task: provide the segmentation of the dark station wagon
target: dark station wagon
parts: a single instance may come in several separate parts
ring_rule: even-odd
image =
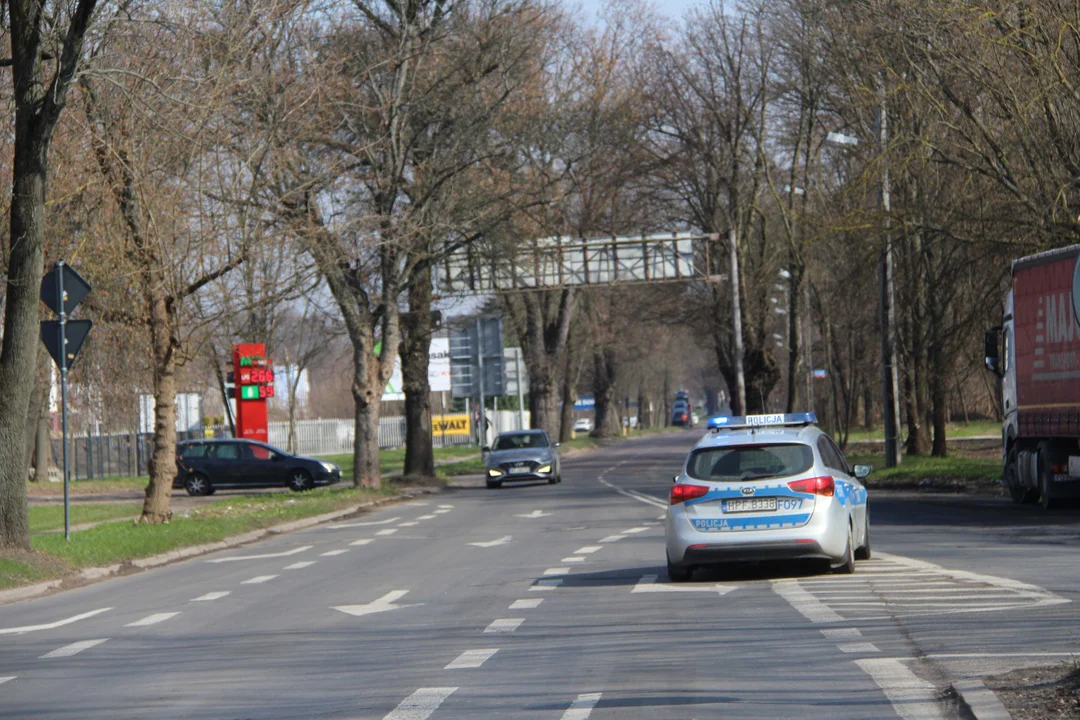
[[[173,488],[183,488],[191,495],[210,495],[220,488],[245,488],[288,487],[295,491],[304,491],[319,485],[335,484],[341,480],[341,471],[337,465],[316,459],[292,455],[275,447],[255,441],[232,439],[209,439],[183,442],[177,444],[177,459],[178,471],[173,483]]]

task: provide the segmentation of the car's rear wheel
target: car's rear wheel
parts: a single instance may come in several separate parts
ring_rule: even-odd
[[[185,490],[191,496],[202,496],[211,494],[213,489],[208,478],[204,475],[200,473],[192,473],[185,481]]]
[[[290,489],[296,492],[300,492],[310,490],[315,486],[310,474],[306,471],[301,469],[297,469],[290,472],[289,485]]]
[[[667,574],[672,583],[682,583],[690,581],[693,573],[693,567],[674,564],[669,558],[667,561]]]
[[[486,487],[489,489],[497,489],[502,487],[502,481],[492,480],[486,480]]]
[[[853,523],[849,522],[847,543],[843,563],[833,567],[833,572],[840,574],[852,574],[855,570],[854,530]]]
[[[871,542],[870,519],[869,514],[867,511],[865,522],[865,527],[863,541],[862,545],[855,550],[855,560],[869,560],[871,557]]]

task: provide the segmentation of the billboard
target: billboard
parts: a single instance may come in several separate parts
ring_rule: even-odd
[[[450,338],[432,338],[430,342],[428,378],[431,392],[445,392],[451,390],[450,351]],[[400,357],[395,358],[394,370],[382,396],[382,401],[403,401],[405,397],[403,385],[403,376]]]

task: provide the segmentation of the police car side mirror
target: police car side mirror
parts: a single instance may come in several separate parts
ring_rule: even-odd
[[[857,479],[864,479],[870,475],[873,469],[873,467],[869,465],[854,465],[854,474]]]
[[[673,475],[672,482],[674,483],[678,483],[679,477],[680,476],[676,475],[674,477]]]

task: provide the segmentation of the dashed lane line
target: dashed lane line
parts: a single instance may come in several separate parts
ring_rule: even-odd
[[[545,570],[543,574],[545,576],[552,576],[567,575],[570,571],[570,567],[553,567]]]
[[[410,521],[406,522],[398,523],[398,527],[414,527],[420,524],[418,521]]]
[[[624,534],[627,535],[631,534],[635,534],[647,531],[650,528],[646,527],[642,527],[634,527],[626,530],[620,531]]]
[[[905,720],[941,720],[942,714],[933,685],[919,678],[913,673],[898,659],[882,658],[880,659],[858,659],[854,663],[870,676],[885,694],[899,716]]]
[[[433,511],[436,514],[442,514],[449,513],[451,510],[448,508],[444,508]]]
[[[336,549],[319,554],[322,557],[333,557],[342,555],[347,553],[349,551],[346,549]]]
[[[455,507],[453,504],[441,504],[437,506],[439,507],[437,508],[444,509],[451,509]]]
[[[8,676],[4,677],[0,677],[0,685],[10,681],[14,680],[18,677],[16,676]]]
[[[509,609],[534,609],[540,605],[543,601],[543,598],[530,598],[528,599],[521,599],[517,600],[509,606]]]
[[[181,612],[168,612],[166,613],[159,613],[150,615],[137,621],[126,624],[125,627],[142,627],[151,626],[166,621],[179,615]]]
[[[386,529],[378,531],[375,535],[382,536],[386,536],[393,535],[399,531],[395,528],[393,529]]]
[[[205,560],[209,563],[223,563],[247,560],[266,559],[292,556],[310,549],[314,546],[308,545],[277,553],[266,553],[253,555],[239,556],[234,556]]]
[[[575,554],[579,555],[586,554],[590,554],[595,553],[602,549],[602,546],[585,546],[575,551]]]
[[[354,541],[350,543],[350,546],[361,546],[369,544],[375,541],[373,538],[365,538],[363,539],[359,539]]]
[[[231,591],[214,591],[193,599],[189,602],[196,602],[211,601],[223,598],[231,594]]]
[[[37,631],[53,629],[74,623],[103,613],[113,609],[111,608],[103,608],[76,615],[68,618],[48,623],[34,625],[0,629],[0,635],[17,635]]]
[[[501,618],[495,620],[485,628],[484,633],[508,633],[516,631],[524,622],[525,618]]]
[[[317,564],[316,561],[301,561],[289,565],[283,568],[285,570],[293,570],[302,569]]]
[[[635,500],[666,510],[669,504],[659,498],[635,491],[621,488],[610,482],[602,478],[598,478],[599,482],[620,494]]]
[[[429,514],[421,516],[420,516],[416,519],[421,520],[428,520],[436,518],[437,516],[433,514]]]
[[[261,584],[269,581],[278,577],[279,577],[276,573],[271,575],[267,575],[257,576],[248,580],[242,582],[241,584]]]
[[[385,716],[384,720],[427,720],[450,695],[456,691],[458,687],[430,687],[419,689],[399,704],[392,712]]]
[[[862,635],[861,631],[856,628],[833,628],[831,629],[822,629],[821,631],[824,636],[829,639],[846,639],[850,638],[861,637]]]
[[[579,694],[562,716],[562,720],[587,720],[591,713],[602,697],[602,693]]]
[[[42,656],[38,659],[52,659],[57,658],[70,657],[108,641],[108,638],[95,639],[80,641],[61,647]]]
[[[601,539],[599,542],[604,543],[610,543],[617,542],[625,538],[626,536],[622,534],[618,534],[614,535],[611,535]]]
[[[881,651],[872,643],[866,642],[859,642],[857,643],[839,643],[837,646],[840,651],[846,653],[877,653]]]
[[[582,563],[586,561],[585,557],[570,556],[570,557],[561,558],[560,562],[567,563]]]
[[[476,649],[465,651],[457,658],[446,666],[444,670],[465,669],[473,669],[481,667],[485,662],[498,652],[498,649]]]

